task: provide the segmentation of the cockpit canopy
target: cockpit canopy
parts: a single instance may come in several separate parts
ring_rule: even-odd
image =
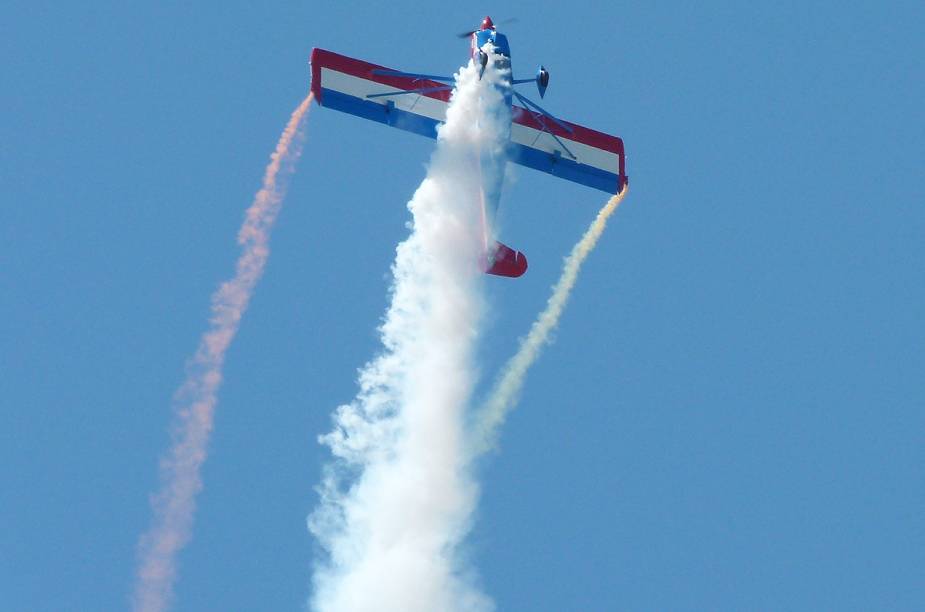
[[[480,50],[486,43],[491,42],[495,49],[495,52],[506,57],[510,58],[510,49],[506,35],[497,33],[493,28],[479,30],[475,32],[476,38],[476,45]],[[490,21],[488,18],[485,19]]]

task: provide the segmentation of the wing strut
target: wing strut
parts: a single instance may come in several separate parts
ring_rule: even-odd
[[[535,103],[531,101],[521,94],[515,91],[514,94],[517,98],[525,104],[533,108],[549,118],[564,130],[570,134],[574,132],[570,127],[560,121],[554,116]]]
[[[573,160],[578,159],[568,148],[560,138],[550,130],[543,119],[544,116],[548,117],[553,120],[556,124],[562,127],[571,134],[573,131],[551,115],[515,91],[514,95],[525,104],[536,107],[541,112],[530,111],[533,112],[544,131],[554,138],[557,142]]]
[[[370,72],[376,75],[412,78],[416,80],[428,80],[450,82],[454,81],[454,77],[450,77],[434,75],[422,74],[405,72],[383,69],[375,69]]]
[[[370,94],[364,96],[368,99],[409,94],[422,94],[440,91],[452,90],[452,86],[441,86],[439,87],[422,88],[418,89],[384,93]]]

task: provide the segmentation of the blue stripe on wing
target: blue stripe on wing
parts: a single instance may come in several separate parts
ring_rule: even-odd
[[[560,178],[581,184],[613,194],[618,192],[619,182],[618,174],[605,171],[595,167],[579,163],[564,157],[515,143],[510,143],[509,156],[510,161],[551,174]]]
[[[326,88],[322,88],[322,106],[327,107],[385,124],[394,127],[432,138],[437,136],[436,128],[439,122],[431,118],[396,108],[393,103],[383,104],[363,99]]]

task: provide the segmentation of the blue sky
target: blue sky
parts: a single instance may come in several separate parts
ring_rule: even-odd
[[[37,2],[10,6],[0,28],[2,95],[0,170],[0,566],[0,608],[40,610],[125,608],[131,588],[137,536],[148,526],[158,455],[166,448],[171,398],[207,321],[209,295],[231,272],[237,252],[234,236],[284,122],[309,88],[307,58],[314,45],[401,69],[450,72],[466,59],[467,43],[453,37],[487,15],[520,18],[508,28],[515,74],[532,74],[541,62],[552,74],[544,106],[564,118],[624,137],[632,190],[586,267],[554,342],[532,371],[520,405],[504,428],[501,451],[481,468],[482,499],[468,553],[500,610],[625,609],[921,609],[925,604],[923,310],[925,100],[921,3],[660,4],[583,7],[549,2],[427,8],[419,3],[326,7],[305,3],[176,3],[67,5]],[[356,370],[375,353],[394,245],[406,235],[406,203],[421,178],[434,142],[316,107],[309,116],[307,146],[274,234],[269,265],[228,357],[193,540],[182,555],[176,610],[301,609],[307,599],[314,545],[305,527],[326,452],[314,439],[329,428],[332,408],[354,397]],[[481,362],[486,382],[509,355],[545,300],[562,258],[606,199],[601,193],[522,169],[503,198],[504,240],[530,257],[529,274],[517,281],[487,279],[492,310]]]

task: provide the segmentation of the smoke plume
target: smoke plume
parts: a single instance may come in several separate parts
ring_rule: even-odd
[[[279,180],[292,171],[301,150],[300,128],[313,98],[310,93],[293,112],[265,171],[262,188],[257,192],[238,235],[238,242],[242,249],[233,278],[222,284],[212,296],[210,328],[201,338],[197,351],[187,365],[187,378],[176,394],[172,430],[172,445],[160,461],[160,489],[152,498],[153,520],[149,529],[139,540],[139,560],[134,591],[134,608],[139,611],[154,612],[166,609],[170,604],[177,573],[177,555],[190,539],[195,509],[195,499],[202,486],[200,470],[206,456],[226,351],[235,336],[256,284],[262,275],[269,253],[269,237],[286,192]]]
[[[474,351],[483,312],[482,275],[477,264],[484,248],[480,204],[479,160],[500,153],[511,115],[495,85],[499,76],[491,61],[482,80],[472,62],[457,74],[457,83],[426,176],[408,205],[413,218],[410,236],[396,248],[390,303],[380,329],[383,351],[360,371],[358,397],[335,410],[333,431],[320,438],[336,458],[327,468],[320,488],[321,504],[309,518],[309,528],[328,554],[315,570],[312,608],[325,612],[378,611],[490,610],[494,605],[476,587],[459,547],[469,529],[478,489],[470,474],[465,452],[464,417],[477,376]]]
[[[487,400],[476,416],[472,429],[471,448],[472,455],[479,455],[492,448],[495,443],[498,430],[517,401],[529,369],[539,356],[551,333],[556,327],[577,279],[582,264],[596,245],[606,226],[609,217],[613,214],[627,192],[626,188],[619,194],[614,196],[603,206],[592,223],[564,261],[562,272],[544,309],[533,323],[527,336],[522,340],[519,350],[507,363],[502,370],[502,374],[490,392]]]

